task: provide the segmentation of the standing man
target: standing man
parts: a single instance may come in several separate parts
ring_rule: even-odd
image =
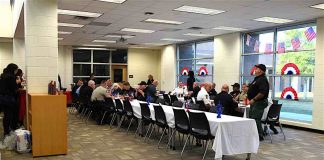
[[[250,108],[249,117],[253,119],[255,119],[257,125],[259,136],[259,140],[262,141],[264,140],[263,135],[263,131],[261,123],[261,119],[265,108],[266,108],[268,104],[267,97],[268,99],[269,89],[269,84],[267,79],[265,75],[266,70],[266,66],[263,64],[257,64],[259,65],[255,65],[256,69],[255,74],[256,76],[251,84],[250,84],[247,95],[249,100],[250,100]]]

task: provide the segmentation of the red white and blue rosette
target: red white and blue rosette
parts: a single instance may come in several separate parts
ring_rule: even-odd
[[[181,72],[181,75],[187,76],[189,72],[189,68],[185,67],[184,67]]]
[[[288,87],[284,89],[281,94],[281,98],[283,99],[296,100],[297,102],[298,98],[298,94],[295,89],[291,87]]]
[[[296,64],[292,63],[289,63],[285,64],[281,70],[281,74],[284,75],[299,75],[300,73],[300,71]]]
[[[206,67],[205,66],[201,66],[203,67],[200,67],[198,74],[198,76],[204,76],[208,75],[208,72]]]

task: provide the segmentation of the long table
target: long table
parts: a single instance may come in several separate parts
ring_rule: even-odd
[[[259,145],[259,138],[257,129],[255,121],[252,119],[230,116],[224,115],[223,114],[221,118],[217,118],[217,115],[215,113],[205,112],[207,118],[209,122],[211,133],[215,137],[212,149],[215,151],[215,159],[222,158],[222,155],[229,155],[249,153],[257,153]],[[168,124],[170,128],[175,128],[175,122],[174,118],[173,107],[164,105],[161,105],[165,113]],[[140,103],[147,103],[138,100],[134,100],[130,102],[132,106],[134,114],[137,118],[141,118],[141,112]],[[152,120],[155,120],[155,114],[152,102],[149,106]],[[190,110],[192,112],[202,112],[198,111]]]

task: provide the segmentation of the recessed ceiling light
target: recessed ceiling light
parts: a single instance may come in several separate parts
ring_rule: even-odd
[[[122,38],[120,37],[128,39],[131,38],[136,37],[133,35],[118,35],[110,34],[112,35],[107,35],[103,37],[117,38]]]
[[[58,38],[58,40],[63,40],[65,38]]]
[[[160,40],[167,41],[174,41],[179,42],[186,41],[184,39],[180,39],[170,38],[164,38]]]
[[[319,4],[311,6],[310,7],[318,9],[324,9],[324,3],[320,3],[322,4]]]
[[[116,41],[104,40],[94,40],[91,42],[104,43],[116,43]]]
[[[59,31],[58,30],[58,34],[72,34],[72,32]]]
[[[84,26],[85,25],[77,24],[63,23],[58,23],[58,26],[63,27],[76,27],[80,28]]]
[[[102,15],[103,14],[98,13],[86,12],[80,11],[66,10],[58,9],[58,14],[68,15],[75,16],[91,17],[98,17]]]
[[[248,29],[233,27],[224,26],[220,26],[218,27],[212,28],[214,29],[223,30],[236,31],[243,31]]]
[[[277,23],[279,24],[292,22],[295,20],[284,19],[280,18],[268,17],[262,17],[260,18],[255,19],[253,20],[258,21],[272,23]]]
[[[120,4],[125,2],[127,0],[98,0],[100,1],[107,2],[116,3]]]
[[[157,23],[169,24],[178,25],[182,24],[185,22],[175,21],[167,20],[157,19],[153,19],[149,18],[149,19],[144,20],[144,22]]]
[[[193,13],[202,14],[210,15],[214,15],[219,14],[224,12],[226,11],[212,9],[197,7],[192,6],[188,6],[184,5],[186,6],[182,6],[173,10],[178,11]]]
[[[151,33],[156,32],[154,30],[150,30],[140,29],[128,28],[124,28],[120,30],[123,31],[130,32],[145,33]]]
[[[199,33],[187,33],[182,35],[190,36],[203,37],[209,36],[211,35]]]

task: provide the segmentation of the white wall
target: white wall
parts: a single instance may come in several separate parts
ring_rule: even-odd
[[[161,78],[160,82],[161,90],[166,91],[171,91],[175,88],[176,84],[176,45],[169,45],[163,47],[161,53]]]
[[[160,72],[161,54],[161,50],[151,49],[141,49],[129,48],[128,51],[128,75],[133,75],[133,78],[128,78],[129,83],[133,86],[138,84],[141,81],[147,81],[149,73],[153,75],[154,79],[160,81]]]
[[[72,62],[73,62],[72,58],[72,54],[73,50],[72,51],[72,46],[59,46],[58,49],[58,72],[61,78],[62,83],[62,87],[64,88],[68,88],[71,83],[73,83],[73,77],[72,79],[73,72],[72,74],[73,69],[73,65]]]
[[[26,63],[25,58],[25,42],[23,38],[14,38],[13,41],[13,62],[16,64],[22,69],[23,73],[25,73],[25,61]]]
[[[7,67],[6,66],[10,63],[13,63],[13,47],[12,42],[1,42],[0,45],[0,73],[2,73],[3,69]]]
[[[220,92],[222,84],[226,84],[230,85],[235,83],[239,83],[239,75],[241,48],[240,37],[240,33],[231,33],[233,34],[229,34],[217,36],[214,39],[214,81],[216,84],[216,90]]]
[[[13,37],[13,23],[12,18],[13,20],[12,13],[10,3],[10,1],[9,0],[3,1],[5,0],[1,0],[0,3],[0,12],[1,10],[0,19],[1,20],[0,27],[0,37],[9,37],[9,38]]]

